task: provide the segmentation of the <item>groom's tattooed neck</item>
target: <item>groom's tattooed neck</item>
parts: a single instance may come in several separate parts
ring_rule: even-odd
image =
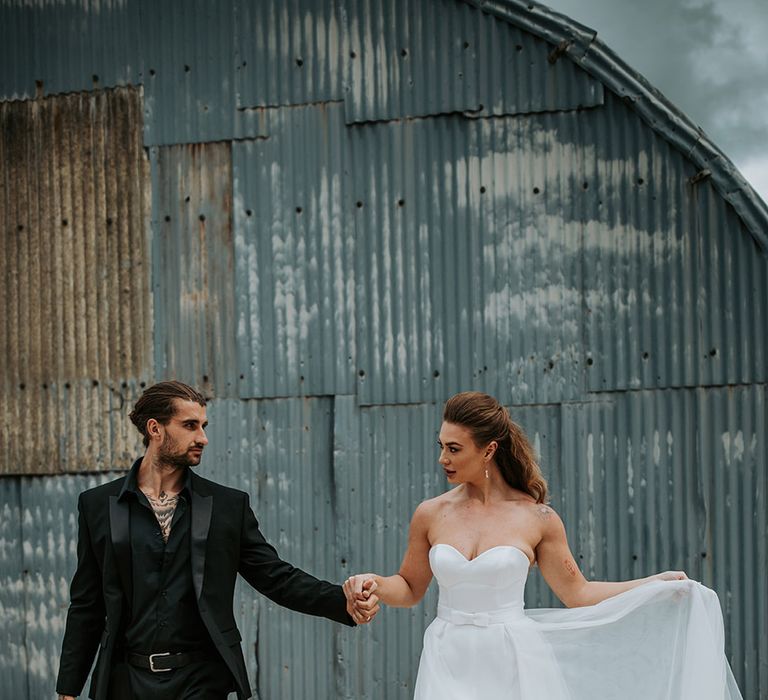
[[[145,494],[152,508],[161,530],[164,541],[167,543],[169,536],[173,517],[178,501],[178,495],[168,495],[166,492],[162,491],[157,499],[145,493]]]

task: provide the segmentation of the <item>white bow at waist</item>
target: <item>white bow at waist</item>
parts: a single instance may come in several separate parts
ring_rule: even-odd
[[[439,603],[437,610],[437,617],[455,625],[472,625],[480,627],[486,627],[496,624],[502,624],[519,621],[527,619],[523,610],[519,608],[511,608],[473,613],[450,608]]]

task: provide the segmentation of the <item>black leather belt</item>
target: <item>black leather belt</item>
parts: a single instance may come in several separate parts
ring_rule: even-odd
[[[145,655],[130,652],[126,654],[126,658],[127,662],[134,666],[156,672],[167,672],[197,662],[210,658],[210,652],[202,651],[194,651],[190,652],[172,653],[168,652]]]

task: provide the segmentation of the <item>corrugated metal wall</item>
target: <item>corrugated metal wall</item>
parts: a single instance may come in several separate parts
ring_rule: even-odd
[[[0,0],[0,253],[6,279],[0,286],[3,409],[0,413],[0,671],[4,694],[34,700],[52,693],[75,550],[77,493],[124,470],[141,448],[126,415],[145,383],[175,375],[214,396],[204,472],[248,492],[265,533],[287,559],[323,577],[339,581],[353,571],[397,568],[414,506],[446,488],[435,465],[441,402],[457,390],[477,387],[501,397],[534,440],[577,557],[589,577],[624,578],[680,566],[718,591],[726,615],[727,649],[745,698],[768,698],[768,577],[766,357],[768,294],[768,213],[722,153],[585,29],[531,2],[426,0],[320,2]],[[351,630],[284,611],[242,585],[236,599],[249,673],[259,698],[410,698],[424,629],[434,612],[436,589],[412,610],[387,610],[372,627]],[[527,590],[528,605],[554,605],[552,594],[535,571]]]

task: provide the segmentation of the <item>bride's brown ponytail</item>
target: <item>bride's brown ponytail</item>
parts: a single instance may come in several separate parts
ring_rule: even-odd
[[[498,444],[494,459],[505,481],[512,487],[528,493],[539,503],[545,503],[547,495],[547,485],[536,459],[534,451],[531,445],[520,426],[513,422],[506,408],[491,396],[480,392],[463,392],[452,397],[445,404],[443,415],[444,421],[463,426],[471,432],[475,443],[478,447],[482,447],[495,440]]]

